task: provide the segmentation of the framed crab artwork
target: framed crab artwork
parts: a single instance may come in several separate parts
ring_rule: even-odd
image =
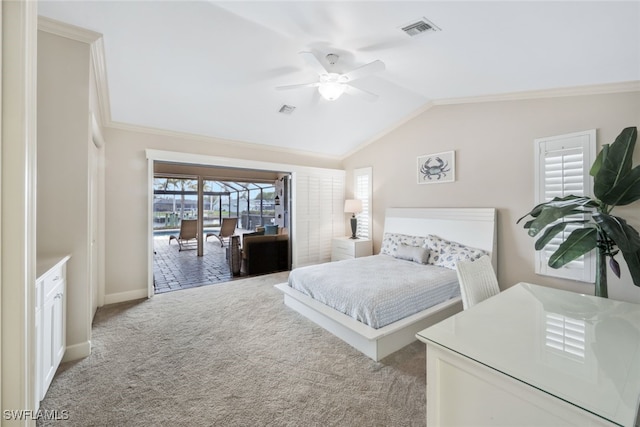
[[[455,181],[455,151],[444,152],[426,155],[417,157],[417,180],[418,184],[444,183]]]

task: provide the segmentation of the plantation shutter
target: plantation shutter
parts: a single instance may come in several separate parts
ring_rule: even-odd
[[[356,215],[357,219],[357,231],[356,235],[361,238],[370,238],[372,234],[371,227],[371,218],[372,176],[372,167],[367,167],[354,170],[354,198],[362,201],[362,212]]]
[[[592,196],[592,178],[589,174],[589,170],[595,158],[595,130],[539,139],[535,139],[536,153],[536,197],[535,204],[547,202],[556,197],[564,197],[569,195],[584,196]],[[563,232],[559,234],[541,250],[536,252],[536,273],[546,275],[588,282],[595,282],[595,258],[593,252],[573,261],[559,269],[554,269],[548,266],[548,260],[561,244],[580,225],[569,225]],[[584,215],[575,215],[561,220],[575,220],[586,219]]]
[[[295,172],[292,178],[293,218],[295,230],[295,239],[292,243],[293,247],[293,256],[292,263],[294,268],[302,266],[330,261],[332,238],[344,235],[344,215],[343,211],[344,199],[344,171],[318,169],[314,170]]]

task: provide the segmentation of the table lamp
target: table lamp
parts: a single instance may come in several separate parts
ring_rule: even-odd
[[[358,199],[345,199],[344,212],[347,213],[351,213],[352,215],[351,220],[350,218],[351,224],[352,234],[351,239],[357,239],[356,233],[357,231],[357,219],[355,214],[362,212],[362,201]]]

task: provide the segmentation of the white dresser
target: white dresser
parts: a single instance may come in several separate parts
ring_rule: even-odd
[[[38,405],[45,395],[65,352],[66,338],[66,264],[71,256],[49,256],[47,257],[38,257],[37,266],[36,295],[36,317],[35,321],[37,341],[36,348],[36,404]]]
[[[417,337],[427,344],[427,426],[496,425],[637,426],[640,397],[640,305],[590,296],[524,283],[520,283],[487,300],[418,333]]]
[[[372,241],[369,239],[357,238],[359,239],[352,239],[349,237],[338,237],[333,239],[332,244],[331,261],[336,261],[372,255]]]

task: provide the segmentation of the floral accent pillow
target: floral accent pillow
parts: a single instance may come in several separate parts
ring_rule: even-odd
[[[448,241],[437,236],[430,235],[425,238],[425,247],[431,252],[427,263],[433,265],[440,266],[451,269],[456,269],[456,263],[461,260],[464,261],[473,261],[484,255],[489,255],[486,251],[480,249],[469,247],[457,242]]]
[[[384,233],[383,239],[381,247],[380,254],[384,254],[394,256],[398,249],[398,246],[402,244],[409,246],[420,246],[424,247],[425,241],[425,236],[418,236],[408,235],[396,233]]]

